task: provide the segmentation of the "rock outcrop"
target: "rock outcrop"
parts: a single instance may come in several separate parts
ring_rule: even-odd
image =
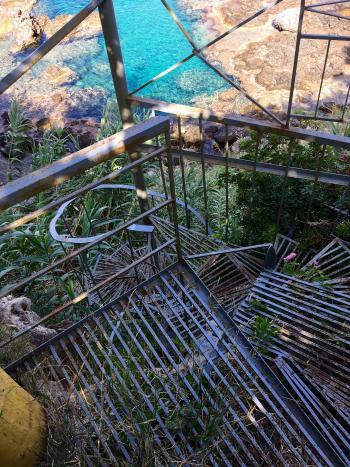
[[[1,299],[0,300],[0,323],[8,327],[13,334],[23,331],[39,321],[39,316],[31,308],[31,303],[30,299],[23,297],[14,298],[14,297],[10,295]],[[41,325],[39,325],[29,332],[29,337],[32,344],[36,346],[55,336],[58,332]]]
[[[220,65],[227,74],[238,79],[246,91],[263,105],[282,116],[287,106],[293,64],[300,3],[298,0],[285,0],[207,49],[205,53],[209,60]],[[211,27],[212,31],[208,38],[217,37],[256,12],[268,3],[263,0],[215,0],[209,3],[205,0],[181,0],[183,6],[189,13],[201,17],[203,22]],[[306,110],[314,109],[319,89],[327,46],[327,41],[318,41],[304,40],[301,47],[294,103],[298,108]],[[340,41],[332,41],[321,98],[321,102],[332,102],[339,105],[344,103],[350,79],[350,65],[348,47]],[[310,33],[324,33],[348,35],[349,21],[313,13],[305,13],[303,31]],[[212,110],[233,113],[252,114],[257,108],[233,89],[218,94],[211,106]],[[344,5],[331,5],[333,9],[344,15]],[[201,97],[194,104],[201,106]]]
[[[43,32],[40,22],[37,19],[32,13],[32,9],[37,0],[2,0],[0,4],[0,39],[4,39],[8,38],[10,42],[10,51],[16,53],[35,46],[40,42]]]
[[[102,32],[100,19],[98,13],[92,13],[65,38],[60,43],[66,43],[72,40],[86,39],[99,36]],[[53,19],[50,19],[46,16],[39,16],[37,20],[41,26],[47,38],[51,36],[65,25],[74,15],[64,15],[60,15]]]

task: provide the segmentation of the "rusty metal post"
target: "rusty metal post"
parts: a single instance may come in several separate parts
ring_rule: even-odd
[[[128,101],[128,89],[123,58],[121,46],[114,9],[112,0],[104,0],[102,4],[98,7],[105,42],[114,86],[123,128],[126,129],[134,124],[132,109]],[[143,175],[142,166],[137,166],[133,171],[141,212],[145,212],[148,208],[148,199],[145,181]],[[141,156],[136,152],[129,154],[132,163]]]
[[[171,149],[170,128],[165,132],[165,134],[167,163],[168,167],[169,180],[170,194],[172,201],[173,220],[174,230],[176,242],[176,251],[179,262],[183,259],[180,234],[178,218],[176,198],[176,190],[174,178],[174,171],[172,153]]]
[[[296,41],[295,52],[293,66],[291,81],[290,93],[287,112],[286,122],[285,127],[289,128],[293,103],[294,94],[296,82],[297,73],[300,47],[302,36],[303,23],[305,8],[305,0],[300,0],[300,9],[298,25]]]

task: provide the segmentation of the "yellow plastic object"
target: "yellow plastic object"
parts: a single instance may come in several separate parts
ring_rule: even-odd
[[[46,431],[45,415],[42,406],[28,393],[22,388],[0,368],[0,467],[29,467],[36,466],[40,460],[44,446]]]

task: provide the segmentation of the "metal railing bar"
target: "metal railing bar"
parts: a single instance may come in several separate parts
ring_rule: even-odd
[[[270,3],[252,15],[231,28],[227,31],[211,41],[209,43],[198,49],[198,52],[202,52],[210,47],[236,30],[240,28],[267,11],[274,6],[278,4],[284,0],[275,0]],[[155,76],[139,87],[131,92],[128,96],[133,96],[142,90],[149,85],[158,80],[172,71],[178,68],[183,64],[192,59],[195,55],[194,50],[193,52],[181,60],[177,62],[162,72]]]
[[[12,206],[54,186],[58,186],[71,177],[78,175],[99,164],[107,161],[120,154],[127,152],[139,144],[150,139],[160,133],[169,129],[170,125],[169,119],[165,117],[154,117],[148,120],[129,128],[84,149],[64,157],[48,166],[38,170],[6,184],[0,188],[0,211]],[[141,164],[140,159],[137,160],[138,164]]]
[[[179,151],[180,163],[181,172],[182,184],[182,188],[185,206],[186,220],[186,226],[189,230],[190,226],[190,214],[188,210],[187,194],[187,190],[185,178],[185,169],[183,157],[183,141],[182,132],[181,117],[179,116],[177,120],[178,126],[178,132],[179,148],[178,146]],[[349,87],[349,92],[350,90],[350,85]]]
[[[187,40],[194,50],[198,49],[195,43],[190,35],[184,27],[178,17],[174,11],[167,2],[166,0],[161,0],[162,3],[176,24],[186,38]]]
[[[11,293],[19,288],[23,287],[29,283],[68,261],[95,246],[119,232],[142,220],[148,216],[162,209],[172,203],[171,199],[162,203],[132,219],[126,222],[114,229],[102,235],[96,240],[74,251],[68,255],[63,258],[36,272],[16,285],[5,287],[0,291],[0,298],[4,297],[7,294]]]
[[[50,51],[68,35],[101,4],[105,0],[93,0],[60,29],[42,44],[19,65],[0,81],[0,96],[22,76],[28,71]]]
[[[321,40],[329,40],[334,41],[332,40],[339,41],[350,41],[350,36],[341,35],[323,34],[314,34],[302,33],[301,36],[302,39]]]
[[[306,228],[308,221],[310,217],[312,207],[319,179],[321,166],[324,159],[326,148],[326,146],[323,146],[323,147],[318,155],[316,174],[315,180],[314,181],[312,190],[305,218],[304,229]]]
[[[291,164],[293,157],[293,151],[295,143],[295,140],[291,139],[289,143],[288,152],[288,157],[287,164],[285,167],[285,171],[280,202],[276,223],[276,236],[279,232],[280,224],[282,216],[282,214],[284,210],[284,205],[285,201],[288,182],[288,174]]]
[[[307,11],[314,13],[320,14],[328,16],[335,17],[339,19],[350,20],[350,17],[338,14],[334,12],[323,11],[318,9],[312,8],[308,8]]]
[[[176,241],[176,250],[178,261],[182,261],[182,249],[180,235],[179,225],[178,220],[177,203],[175,182],[174,175],[173,164],[173,160],[171,151],[171,147],[170,130],[165,133],[166,146],[167,148],[166,153],[169,183],[170,195],[172,202],[171,204],[172,208],[172,213],[174,233]]]
[[[344,105],[344,106],[341,119],[343,121],[345,116],[348,104],[349,97],[350,93],[350,86],[349,84],[348,89],[345,102]]]
[[[225,155],[226,159],[225,168],[225,241],[228,242],[229,224],[229,185],[228,181],[229,175],[229,168],[228,159],[230,155],[230,151],[228,139],[228,126],[227,124],[224,126],[225,130]]]
[[[255,185],[257,169],[257,165],[258,161],[260,144],[262,139],[262,134],[258,131],[257,138],[255,148],[254,157],[254,161],[252,179],[250,191],[251,191],[250,198],[248,218],[248,239],[249,245],[251,242],[251,227],[254,209],[255,191],[256,186]]]
[[[293,114],[292,112],[291,116],[292,118],[297,119],[309,120],[313,120],[315,119],[314,115],[300,114]],[[318,116],[317,119],[318,120],[322,121],[326,121],[338,123],[342,123],[344,120],[339,118],[335,118],[322,116]]]
[[[257,120],[246,117],[214,112],[200,108],[179,104],[166,102],[144,97],[132,96],[128,98],[131,103],[147,108],[150,108],[172,116],[179,116],[197,119],[201,117],[206,120],[237,127],[249,128],[258,131],[276,134],[290,138],[294,138],[311,142],[316,142],[333,146],[338,147],[350,148],[350,138],[338,135],[324,133],[310,129],[292,128],[283,128],[273,123],[262,120]]]
[[[208,203],[207,190],[206,173],[204,153],[204,142],[203,121],[201,116],[199,119],[200,145],[201,166],[202,176],[203,197],[204,201],[204,211],[205,227],[205,231],[206,235],[208,235],[209,229],[209,222]]]
[[[133,96],[151,84],[157,81],[171,72],[175,70],[188,61],[194,57],[195,55],[193,52],[192,54],[177,62],[162,72],[152,78],[131,92],[130,91],[129,96]]]
[[[329,40],[327,44],[327,46],[325,58],[324,65],[321,78],[320,86],[318,94],[315,112],[315,119],[317,119],[317,116],[319,108],[319,103],[322,91],[323,84],[326,71],[329,54],[331,44],[331,40]]]
[[[55,309],[39,320],[35,323],[24,330],[16,334],[6,341],[0,343],[0,348],[4,347],[15,340],[31,331],[41,324],[45,322],[49,319],[61,313],[67,309],[86,299],[91,294],[99,290],[104,286],[112,281],[118,277],[124,274],[131,269],[170,246],[175,243],[175,239],[172,239],[163,244],[137,260],[134,263],[130,264],[116,273],[110,276],[105,280],[100,282],[86,291],[80,294],[70,301],[66,303]],[[102,308],[104,306],[102,303]]]
[[[184,259],[193,259],[206,257],[230,253],[234,253],[247,250],[262,248],[266,248],[272,246],[272,244],[270,243],[264,243],[266,244],[261,244],[249,246],[233,248],[226,249],[197,254],[186,256],[185,255]]]
[[[196,56],[204,63],[221,77],[226,81],[233,87],[239,91],[250,101],[259,108],[271,118],[282,126],[284,126],[284,122],[276,116],[254,98],[237,83],[214,65],[201,54],[196,52]]]
[[[307,10],[311,8],[320,7],[336,4],[349,3],[349,0],[330,0],[332,1],[327,1],[322,3],[310,4],[312,5],[305,6],[305,10]]]
[[[286,123],[286,127],[289,128],[292,111],[294,95],[297,73],[299,56],[301,41],[301,36],[303,28],[303,24],[305,5],[305,0],[300,0],[300,10],[298,24],[294,56],[293,66],[291,79],[290,92],[288,103],[287,112]]]

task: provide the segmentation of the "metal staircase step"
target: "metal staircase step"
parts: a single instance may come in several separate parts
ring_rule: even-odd
[[[140,461],[145,443],[152,448],[152,452],[165,466],[180,462],[187,464],[190,460],[200,465],[247,465],[251,466],[272,465],[345,465],[340,454],[339,439],[334,442],[312,421],[313,414],[303,409],[286,389],[279,378],[253,348],[193,271],[184,263],[180,263],[153,277],[59,335],[6,369],[23,382],[29,378],[39,384],[45,379],[61,387],[60,402],[69,404],[76,424],[82,454],[88,465],[122,465]],[[343,446],[345,455],[350,455]]]
[[[271,355],[287,357],[303,367],[311,377],[332,383],[324,386],[324,391],[333,391],[334,397],[342,401],[343,407],[350,409],[350,304],[348,297],[333,290],[280,273],[264,271],[254,285],[248,299],[243,302],[239,308],[231,311],[231,318],[252,338],[253,334],[252,330],[257,316],[272,320],[280,329],[278,336],[271,336],[269,343],[269,350]]]

